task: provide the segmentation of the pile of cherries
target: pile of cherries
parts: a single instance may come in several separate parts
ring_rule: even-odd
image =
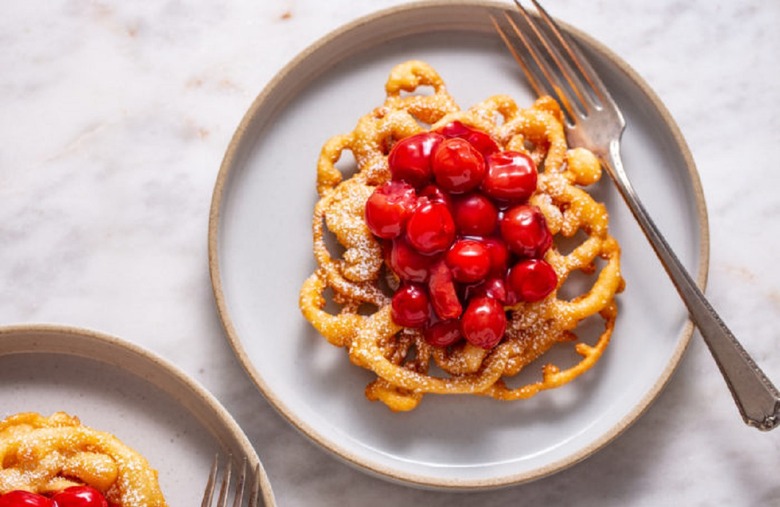
[[[17,490],[1,495],[0,496],[0,507],[116,507],[111,504],[109,504],[102,493],[96,489],[89,486],[71,486],[49,497],[25,491]]]
[[[398,325],[422,329],[426,340],[432,345],[446,347],[464,339],[477,346],[490,350],[502,340],[507,322],[504,306],[544,299],[557,286],[557,277],[552,267],[542,259],[553,242],[542,211],[527,202],[537,187],[537,169],[532,159],[524,153],[501,150],[489,135],[458,122],[453,122],[435,131],[421,133],[399,140],[387,156],[392,180],[375,189],[365,205],[366,223],[373,234],[383,242],[386,263],[402,282],[392,297],[392,317]]]

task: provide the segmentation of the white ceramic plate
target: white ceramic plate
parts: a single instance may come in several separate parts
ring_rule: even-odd
[[[254,449],[238,425],[213,396],[172,365],[148,352],[116,338],[81,329],[53,326],[16,326],[0,328],[0,419],[15,413],[32,411],[47,415],[60,410],[78,416],[83,424],[115,435],[126,444],[143,455],[158,472],[161,488],[170,506],[200,505],[208,473],[215,454],[232,455],[239,461],[245,455],[250,465],[260,464],[261,489],[266,506],[275,505],[273,493],[265,472]]]
[[[611,347],[596,367],[574,383],[525,401],[506,404],[483,398],[428,396],[412,413],[396,414],[362,396],[371,375],[349,363],[344,351],[328,345],[300,315],[297,302],[300,285],[314,268],[310,233],[312,208],[315,202],[315,166],[321,146],[331,135],[351,131],[358,118],[383,102],[385,81],[392,66],[409,59],[424,59],[440,72],[456,100],[464,108],[494,94],[509,93],[521,104],[530,104],[534,98],[515,64],[493,31],[485,2],[414,3],[365,17],[323,38],[285,67],[257,98],[240,125],[227,152],[215,187],[209,233],[210,267],[218,309],[236,354],[261,391],[296,428],[349,463],[382,477],[428,487],[475,489],[512,484],[538,478],[580,461],[612,440],[645,410],[671,376],[692,333],[687,314],[649,246],[606,177],[593,191],[611,211],[611,231],[622,242],[624,274],[628,287],[619,299],[621,311]],[[624,161],[647,207],[686,266],[704,283],[708,260],[707,220],[699,180],[685,144],[662,104],[626,64],[589,37],[570,29],[582,41],[625,113],[628,123],[623,145]]]

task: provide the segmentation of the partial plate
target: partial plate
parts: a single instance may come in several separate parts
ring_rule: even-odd
[[[249,466],[259,465],[263,498],[267,507],[275,505],[274,496],[266,474],[252,445],[235,421],[214,397],[173,365],[145,350],[116,338],[84,329],[46,325],[0,327],[0,418],[19,412],[38,412],[45,415],[60,411],[78,416],[84,425],[111,433],[144,456],[158,472],[161,488],[169,505],[199,505],[214,456],[218,453],[224,456],[232,455],[239,461],[246,455]]]
[[[311,215],[315,200],[316,163],[321,146],[330,136],[351,131],[359,118],[383,102],[385,81],[392,66],[409,59],[424,59],[440,72],[457,102],[465,108],[495,94],[508,93],[524,106],[535,99],[516,65],[493,31],[488,12],[508,5],[473,1],[414,3],[376,13],[346,25],[314,44],[287,65],[258,96],[239,126],[225,156],[214,191],[209,230],[210,271],[218,309],[232,348],[260,390],[288,421],[313,440],[351,464],[380,477],[426,487],[462,489],[492,488],[537,479],[576,463],[606,445],[636,420],[657,396],[679,362],[693,331],[686,312],[644,237],[607,178],[591,190],[611,211],[611,230],[622,244],[626,291],[619,298],[621,312],[610,348],[596,367],[574,383],[525,401],[506,404],[482,398],[429,396],[411,413],[395,414],[363,397],[363,389],[372,376],[349,362],[344,352],[327,344],[301,316],[298,307],[298,288],[315,267],[311,250]],[[623,142],[624,161],[641,197],[684,264],[704,286],[708,262],[707,218],[699,180],[687,147],[670,115],[648,86],[617,56],[583,33],[567,28],[584,46],[623,109],[628,123]]]

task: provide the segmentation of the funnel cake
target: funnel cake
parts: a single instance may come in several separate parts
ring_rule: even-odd
[[[351,362],[377,374],[364,393],[371,400],[380,400],[395,412],[415,409],[425,393],[485,395],[504,401],[528,398],[543,390],[565,385],[595,365],[608,345],[617,315],[616,295],[625,287],[620,270],[620,247],[608,230],[608,215],[604,205],[595,201],[583,188],[598,181],[602,172],[598,159],[588,150],[567,147],[560,107],[551,97],[541,97],[528,108],[520,108],[510,96],[495,95],[468,109],[461,109],[449,94],[439,73],[422,61],[408,61],[393,68],[386,83],[386,102],[360,119],[352,132],[332,137],[323,145],[317,167],[317,200],[313,216],[313,251],[318,267],[302,286],[299,303],[304,316],[331,344],[347,349]],[[540,379],[518,384],[509,380],[558,343],[573,347],[579,358],[570,366],[543,365]],[[348,150],[358,169],[347,179],[336,166]],[[578,337],[578,327],[594,319],[600,323],[596,337]],[[576,271],[586,275],[562,288]]]
[[[118,507],[163,507],[167,506],[158,484],[157,472],[151,468],[146,459],[109,433],[98,431],[82,425],[78,418],[58,411],[49,417],[34,413],[19,413],[0,421],[0,502],[7,496],[33,493],[46,497],[39,503],[20,503],[20,505],[47,505],[48,498],[58,499],[58,495],[70,495],[74,492],[82,499],[91,495],[97,503],[77,503],[72,499],[65,505],[107,505]]]

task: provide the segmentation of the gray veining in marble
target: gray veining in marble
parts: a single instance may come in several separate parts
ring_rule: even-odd
[[[124,2],[88,0],[5,2],[0,25],[0,324],[47,322],[86,327],[124,337],[170,359],[214,393],[235,416],[259,451],[280,505],[427,505],[431,506],[504,505],[652,506],[663,505],[780,505],[780,432],[763,434],[742,425],[715,366],[697,335],[673,380],[649,411],[619,439],[586,461],[545,480],[492,492],[457,494],[417,490],[372,478],[330,457],[291,428],[257,392],[241,370],[224,338],[213,303],[207,265],[206,232],[211,194],[221,159],[236,125],[258,92],[286,62],[316,39],[355,17],[402,2],[391,0],[273,0]],[[547,1],[550,12],[603,42],[634,67],[663,100],[685,135],[699,170],[709,212],[711,255],[708,296],[738,337],[776,383],[780,382],[780,268],[780,170],[777,157],[780,139],[780,1],[641,0]]]

